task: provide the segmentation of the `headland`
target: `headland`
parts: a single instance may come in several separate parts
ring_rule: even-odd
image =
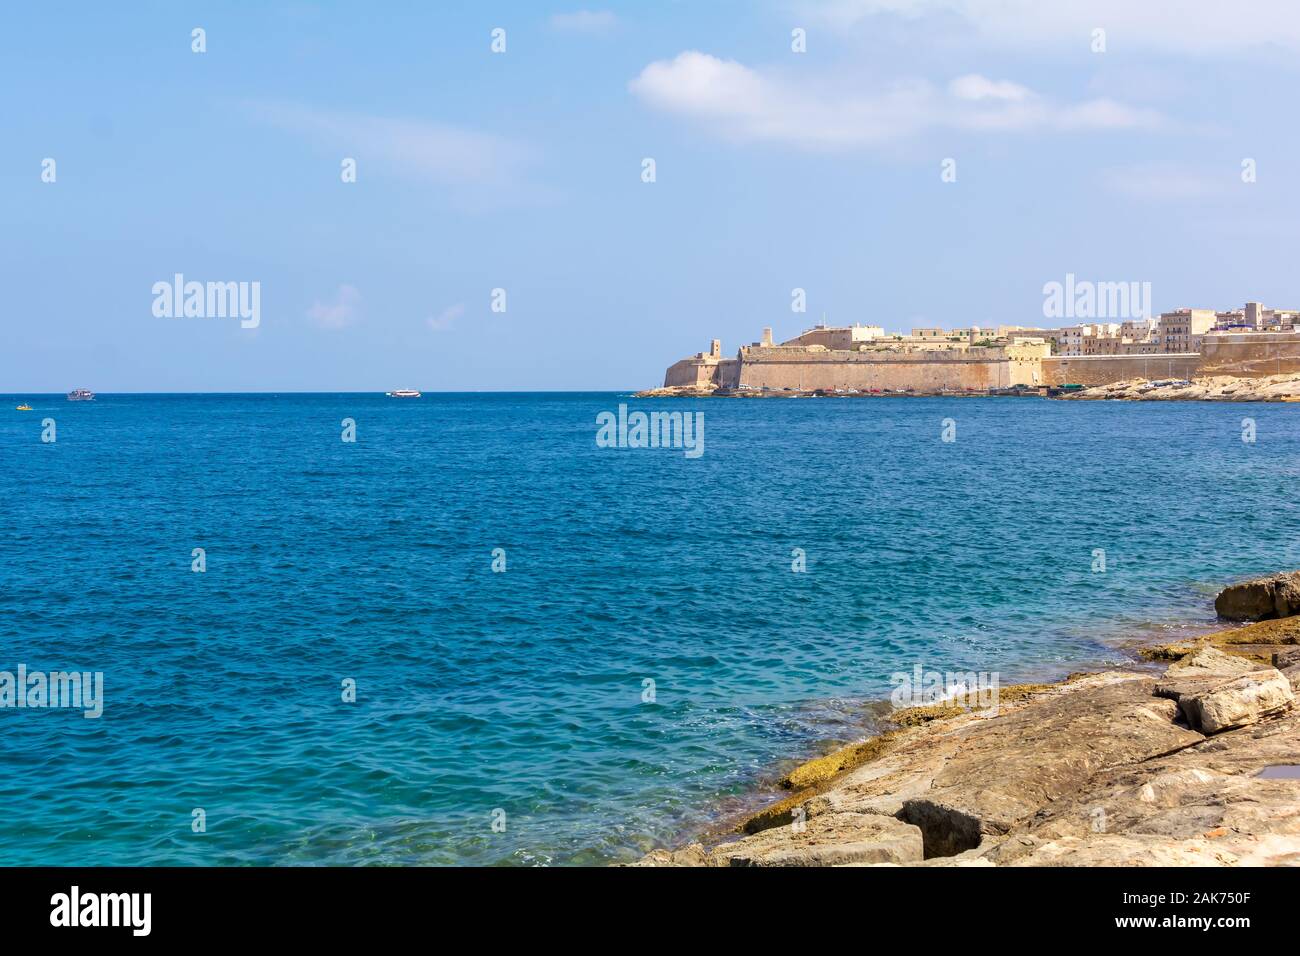
[[[887,334],[880,325],[816,326],[778,344],[767,327],[759,341],[740,347],[735,357],[723,357],[721,340],[713,339],[708,349],[671,364],[664,375],[663,387],[639,392],[640,397],[734,397],[966,395],[1067,396],[1075,392],[1122,383],[1180,385],[1212,378],[1217,381],[1195,394],[1162,393],[1159,397],[1204,398],[1208,392],[1238,396],[1232,400],[1280,400],[1300,389],[1257,391],[1232,384],[1267,378],[1272,386],[1285,375],[1300,380],[1300,311],[1266,309],[1253,301],[1240,310],[1180,309],[1152,319],[1047,328],[1007,326],[946,329],[916,328],[907,335]],[[1092,393],[1085,397],[1152,397],[1135,392],[1121,396]]]

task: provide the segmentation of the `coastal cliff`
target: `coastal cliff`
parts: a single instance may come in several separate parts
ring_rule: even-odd
[[[1073,676],[1058,684],[1004,688],[994,710],[974,711],[944,704],[895,712],[897,729],[808,762],[788,774],[783,783],[793,794],[738,824],[738,840],[651,852],[634,866],[932,865],[1005,866],[1300,865],[1300,626],[1300,616],[1276,617],[1293,609],[1289,595],[1300,592],[1300,574],[1234,585],[1217,602],[1232,618],[1266,619],[1187,642],[1143,649],[1146,660],[1169,663],[1162,673],[1133,670]]]

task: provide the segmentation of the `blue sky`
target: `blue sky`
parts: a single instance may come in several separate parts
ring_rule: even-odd
[[[1247,298],[1299,308],[1293,235],[1300,218],[1300,138],[1293,109],[1300,77],[1300,7],[1282,0],[1038,3],[1027,0],[754,0],[741,2],[575,5],[532,3],[32,4],[4,11],[0,42],[5,335],[0,351],[0,391],[220,391],[436,389],[619,389],[657,385],[668,363],[721,337],[727,355],[770,325],[784,338],[821,319],[885,325],[1042,324],[1042,285],[1065,277],[1151,282],[1155,308],[1238,305]],[[179,272],[189,280],[260,282],[261,325],[243,330],[236,319],[156,318],[151,287]],[[790,311],[793,288],[807,290],[808,313]],[[340,181],[343,158],[357,159],[357,183]],[[207,53],[191,52],[193,28],[206,30]],[[506,30],[506,52],[490,51],[492,29]],[[1258,181],[1242,183],[1242,159],[1255,160]],[[791,51],[793,29],[805,29],[807,53]],[[506,312],[490,310],[495,288],[506,289]],[[655,159],[656,182],[642,182],[643,158]],[[941,181],[944,159],[956,159],[956,182]],[[43,159],[56,160],[56,182],[42,182]],[[1105,29],[1105,53],[1091,50],[1095,28]]]

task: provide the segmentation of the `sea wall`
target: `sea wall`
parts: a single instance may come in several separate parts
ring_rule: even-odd
[[[984,357],[971,357],[969,352],[960,350],[919,353],[853,352],[787,348],[769,349],[748,347],[741,350],[738,384],[752,388],[809,390],[831,388],[882,389],[926,391],[1000,388],[1012,385],[1012,364],[1000,352]]]
[[[1201,375],[1231,375],[1239,377],[1258,377],[1300,372],[1300,336],[1295,333],[1271,333],[1248,332],[1208,335],[1202,340],[1202,358],[1200,369]]]
[[[1189,379],[1197,374],[1200,355],[1196,353],[1174,353],[1170,354],[1115,356],[1052,356],[1042,360],[1043,385],[1059,385],[1075,383],[1091,386],[1138,378],[1153,380],[1164,379]]]

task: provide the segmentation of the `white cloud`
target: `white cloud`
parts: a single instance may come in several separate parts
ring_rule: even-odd
[[[1129,106],[1103,97],[1063,108],[1056,118],[1056,127],[1066,130],[1110,129],[1114,130],[1156,128],[1165,124],[1164,118],[1157,111]]]
[[[1027,88],[1008,81],[993,81],[977,74],[969,74],[952,80],[949,86],[950,92],[960,99],[977,101],[987,99],[1021,101],[1030,96],[1030,92]]]
[[[458,303],[445,309],[438,316],[431,316],[426,319],[426,323],[432,331],[444,331],[450,328],[454,321],[464,314],[464,304]]]
[[[773,95],[756,72],[733,60],[724,60],[696,51],[685,51],[671,61],[656,61],[649,64],[630,84],[631,91],[656,108],[672,112],[690,113],[703,117],[747,114],[757,116],[763,111],[764,101]]]
[[[355,286],[344,284],[339,287],[333,301],[329,302],[316,301],[307,311],[307,316],[322,327],[338,329],[351,324],[356,320],[361,302],[361,295]]]
[[[613,12],[581,10],[576,12],[552,14],[549,21],[551,28],[559,32],[592,34],[607,33],[617,25],[617,18]]]
[[[841,27],[872,21],[887,20],[951,24],[993,44],[1030,48],[1043,46],[1072,47],[1088,54],[1092,30],[1105,29],[1108,49],[1200,54],[1228,54],[1270,47],[1294,51],[1300,50],[1300,4],[1289,0],[1057,0],[822,0],[794,4],[805,15]]]
[[[1135,109],[1105,98],[1074,104],[1058,104],[1018,84],[971,74],[954,79],[945,91],[924,80],[905,80],[877,89],[846,88],[841,80],[831,87],[773,72],[762,72],[733,60],[725,60],[697,51],[685,51],[672,60],[651,62],[629,85],[631,92],[652,108],[690,118],[714,133],[735,141],[781,142],[812,150],[875,148],[935,130],[1009,131],[1026,130],[1095,130],[1149,128],[1163,125],[1163,118],[1150,110]]]
[[[257,102],[248,105],[255,118],[276,128],[303,135],[343,156],[357,158],[359,182],[365,180],[369,163],[405,176],[450,186],[480,185],[497,186],[518,182],[522,167],[531,157],[531,151],[522,145],[495,135],[426,120],[384,117],[318,109],[284,102]]]

